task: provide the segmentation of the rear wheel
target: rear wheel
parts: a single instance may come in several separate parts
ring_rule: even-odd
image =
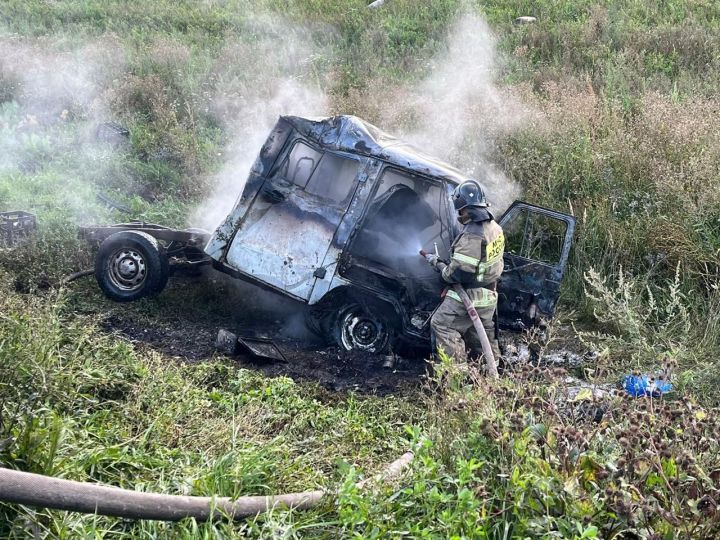
[[[169,264],[156,239],[148,234],[140,231],[121,231],[106,238],[100,246],[95,263],[95,277],[100,287],[108,298],[120,302],[134,301],[143,297],[160,293],[166,286],[169,274]]]

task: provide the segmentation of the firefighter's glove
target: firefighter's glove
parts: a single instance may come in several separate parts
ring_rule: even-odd
[[[437,269],[437,266],[440,261],[438,256],[433,254],[426,254],[425,257],[427,261],[432,267]]]

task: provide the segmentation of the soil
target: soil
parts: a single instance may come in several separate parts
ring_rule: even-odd
[[[111,309],[103,318],[100,325],[104,330],[125,338],[140,348],[148,347],[178,361],[199,362],[212,360],[223,356],[215,347],[218,330],[224,328],[241,337],[271,339],[285,358],[285,362],[260,358],[247,353],[232,356],[238,366],[259,371],[269,376],[286,376],[295,380],[315,382],[330,390],[339,392],[350,391],[383,395],[417,388],[422,382],[427,367],[424,359],[399,359],[392,368],[383,368],[384,356],[357,351],[346,352],[334,346],[328,346],[304,326],[302,310],[294,303],[285,305],[288,300],[275,298],[273,294],[256,289],[236,291],[234,286],[228,292],[230,298],[236,298],[235,306],[243,305],[243,309],[235,309],[224,315],[214,312],[199,302],[192,302],[182,310],[170,309],[157,309],[150,314],[144,313],[135,303],[123,304],[105,303]],[[183,294],[191,284],[175,283],[160,296]]]
[[[130,341],[140,348],[147,347],[178,361],[197,362],[208,361],[223,357],[215,345],[218,330],[223,328],[242,338],[260,338],[273,341],[287,361],[263,359],[248,353],[232,356],[239,367],[256,370],[270,376],[287,376],[299,381],[313,381],[330,390],[339,392],[350,391],[385,395],[418,388],[422,384],[428,364],[423,357],[398,359],[393,368],[383,368],[384,356],[358,351],[347,352],[323,342],[304,325],[304,306],[281,296],[213,272],[194,279],[173,277],[168,288],[156,299],[138,303],[117,304],[103,299],[99,291],[94,292],[105,309],[101,327]],[[572,368],[583,362],[585,358],[582,352],[571,352],[565,335],[545,352],[541,362]],[[538,362],[537,355],[522,340],[519,334],[504,332],[501,341],[508,363]]]

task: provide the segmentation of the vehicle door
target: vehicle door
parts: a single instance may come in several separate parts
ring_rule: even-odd
[[[403,292],[409,294],[411,304],[416,305],[426,298],[436,301],[441,290],[436,273],[418,253],[422,249],[432,253],[437,248],[441,257],[447,257],[454,232],[449,216],[447,193],[449,188],[440,180],[427,178],[388,166],[383,169],[374,194],[369,199],[367,212],[348,244],[340,271],[343,277],[372,288],[382,289],[400,297]]]
[[[234,237],[227,255],[227,263],[236,270],[274,288],[303,300],[308,300],[318,277],[322,277],[320,269],[342,219],[352,200],[363,170],[361,159],[316,148],[303,140],[296,140],[266,180]]]
[[[566,268],[575,227],[575,217],[516,200],[499,221],[505,236],[504,270],[498,286],[499,297],[498,304],[499,321],[504,326],[520,328],[539,324],[543,319],[548,320],[553,318],[560,291],[560,287]]]

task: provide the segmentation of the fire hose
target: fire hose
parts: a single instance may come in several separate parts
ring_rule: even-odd
[[[303,510],[318,506],[323,497],[335,495],[335,491],[319,490],[264,496],[244,496],[237,498],[170,495],[135,491],[116,487],[62,479],[4,468],[0,468],[0,501],[31,506],[134,519],[177,521],[186,518],[194,518],[199,521],[226,516],[235,519],[250,517],[279,507]],[[363,488],[370,480],[387,481],[394,479],[409,465],[415,455],[411,452],[406,452],[378,475],[357,483],[357,488]]]
[[[480,340],[486,364],[486,368],[489,376],[496,379],[499,378],[496,361],[493,354],[491,345],[485,329],[473,304],[464,288],[459,284],[454,284],[453,289],[461,299],[465,308],[466,309]]]
[[[94,269],[88,269],[72,273],[62,278],[61,283],[64,285],[74,281],[82,277],[88,276],[94,274]]]
[[[472,322],[474,328],[480,340],[484,359],[485,359],[487,372],[490,377],[495,379],[499,378],[496,361],[492,349],[487,333],[473,304],[467,293],[460,283],[452,284],[453,289],[460,298]],[[420,255],[426,258],[428,257],[428,253],[421,249]]]

